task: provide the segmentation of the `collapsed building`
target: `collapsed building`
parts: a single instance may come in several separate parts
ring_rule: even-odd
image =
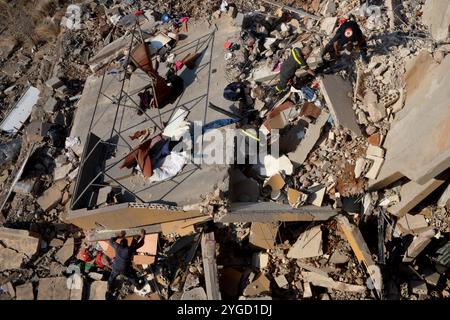
[[[3,297],[21,299],[105,299],[106,282],[115,253],[108,240],[124,229],[129,240],[145,229],[145,245],[133,256],[133,264],[146,285],[141,290],[121,281],[115,290],[119,299],[335,299],[441,299],[449,296],[449,172],[450,160],[448,88],[450,63],[448,41],[449,5],[443,1],[408,1],[399,6],[388,0],[378,4],[313,0],[287,7],[267,0],[252,6],[224,1],[211,7],[209,20],[198,18],[179,8],[177,12],[157,3],[134,1],[91,1],[66,7],[59,42],[68,47],[54,68],[34,86],[27,86],[0,124],[0,129],[10,137],[4,143],[2,163],[15,165],[2,175],[4,224],[0,231],[1,283]],[[338,26],[338,18],[351,14],[355,14],[369,42],[369,64],[364,64],[349,54],[326,69],[320,52]],[[297,72],[295,84],[282,95],[270,94],[292,47],[312,46],[313,52],[306,62],[319,73],[314,79]],[[223,92],[230,83],[242,83],[243,95],[231,102]],[[269,153],[258,159],[247,146],[257,142],[258,148],[279,149],[278,155]],[[246,151],[244,164],[235,162],[242,147]],[[214,162],[220,149],[230,161]],[[90,35],[99,39],[91,48],[86,42]],[[82,75],[84,85],[68,78]],[[201,149],[186,149],[186,145],[201,145]],[[23,131],[23,140],[16,138]]]

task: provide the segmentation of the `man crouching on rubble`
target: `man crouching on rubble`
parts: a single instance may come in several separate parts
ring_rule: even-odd
[[[306,62],[312,51],[312,49],[309,45],[302,48],[303,49],[295,48],[291,49],[291,54],[287,60],[281,65],[280,76],[280,80],[275,87],[276,93],[282,93],[286,92],[288,88],[298,69],[303,69],[307,72],[314,77],[315,75],[314,71],[311,70]]]
[[[340,19],[340,25],[336,32],[334,36],[325,47],[322,53],[322,58],[324,58],[326,54],[329,54],[331,60],[339,58],[344,50],[351,52],[355,49],[360,50],[360,55],[364,63],[367,63],[367,44],[366,39],[356,21],[356,18],[352,15],[350,15],[348,20],[344,19]]]
[[[128,242],[125,236],[125,231],[121,231],[119,235],[110,239],[109,244],[114,248],[116,255],[113,262],[112,267],[112,271],[108,280],[108,291],[111,295],[111,289],[114,282],[117,276],[122,275],[126,276],[131,283],[136,287],[138,287],[138,283],[136,273],[132,266],[132,258],[138,249],[144,245],[145,233],[146,235],[144,228],[140,232],[140,236],[139,240],[133,239],[130,245],[128,247]],[[117,239],[121,239],[119,243],[116,243]]]

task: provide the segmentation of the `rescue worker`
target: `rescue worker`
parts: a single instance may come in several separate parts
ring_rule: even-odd
[[[140,232],[140,236],[139,240],[133,239],[129,247],[128,242],[125,236],[125,231],[121,231],[119,235],[110,239],[109,244],[114,248],[116,255],[113,262],[112,267],[112,271],[108,280],[108,291],[110,291],[115,279],[118,275],[122,275],[126,276],[131,283],[136,287],[138,287],[138,283],[136,273],[132,266],[132,259],[138,249],[144,245],[145,234],[145,230],[143,228]],[[121,239],[119,243],[116,243],[117,239]]]
[[[303,69],[308,72],[311,76],[315,76],[315,73],[309,67],[306,62],[312,51],[312,49],[310,46],[306,46],[301,49],[297,48],[291,49],[291,53],[288,59],[282,63],[280,73],[280,80],[275,87],[276,93],[282,93],[287,91],[289,85],[294,77],[297,70],[299,69]]]
[[[322,53],[322,59],[327,53],[330,54],[330,60],[335,59],[340,57],[342,51],[347,50],[351,52],[355,49],[360,50],[361,57],[366,64],[367,62],[367,43],[365,37],[362,32],[353,15],[350,15],[349,20],[343,19],[342,18],[341,23],[334,36],[329,42]]]

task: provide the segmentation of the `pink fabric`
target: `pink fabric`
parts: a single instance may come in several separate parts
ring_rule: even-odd
[[[176,72],[180,70],[181,70],[184,65],[182,61],[179,60],[175,62],[175,70]]]

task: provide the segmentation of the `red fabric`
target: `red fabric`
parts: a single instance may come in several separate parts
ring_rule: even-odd
[[[339,26],[346,22],[348,20],[344,18],[339,18],[338,20],[338,24]]]
[[[92,258],[88,250],[87,249],[83,249],[83,250],[80,256],[81,258],[84,262],[88,262],[92,260]]]

